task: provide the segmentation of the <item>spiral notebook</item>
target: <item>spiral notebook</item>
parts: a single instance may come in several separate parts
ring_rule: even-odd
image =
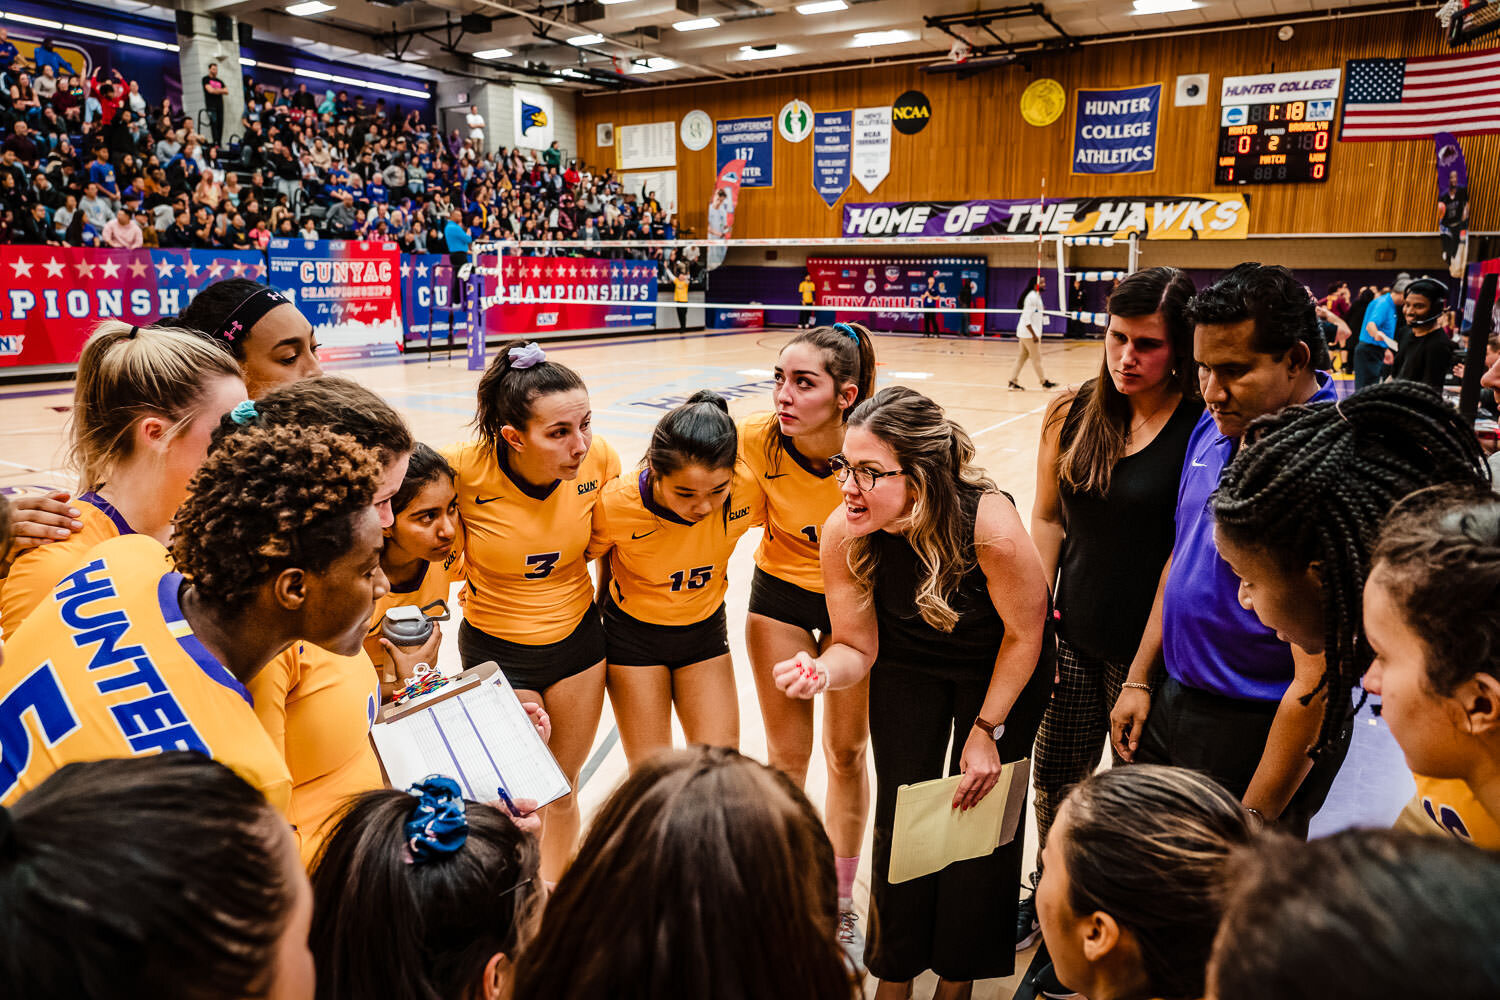
[[[503,783],[513,799],[533,799],[539,807],[569,794],[572,789],[558,764],[526,714],[511,685],[494,663],[484,663],[460,674],[442,688],[403,706],[388,706],[370,733],[391,786],[404,789],[436,773],[457,781],[465,798],[483,802],[498,800],[497,788]]]

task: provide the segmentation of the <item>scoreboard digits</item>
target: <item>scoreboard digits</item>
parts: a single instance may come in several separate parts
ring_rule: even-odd
[[[1297,101],[1225,106],[1222,110],[1215,179],[1218,184],[1321,182],[1327,179],[1334,104],[1332,100]]]

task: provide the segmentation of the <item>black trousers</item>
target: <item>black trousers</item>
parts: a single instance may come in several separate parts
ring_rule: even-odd
[[[1379,345],[1360,341],[1354,349],[1353,362],[1356,391],[1379,381],[1384,363],[1385,348]]]
[[[961,674],[946,664],[941,675],[907,664],[878,660],[872,671],[870,689],[870,730],[876,773],[876,791],[871,903],[865,961],[872,975],[899,983],[930,969],[946,980],[959,981],[1007,976],[1014,971],[1013,939],[1024,845],[1024,823],[1013,841],[985,857],[955,863],[934,874],[894,885],[888,882],[897,791],[901,785],[943,777],[946,773],[958,773],[960,758],[989,686],[993,661]],[[1002,763],[1028,757],[1053,684],[1054,648],[1049,631],[1040,662],[1006,719],[1006,731],[998,746]]]
[[[937,334],[940,329],[938,323],[938,314],[934,312],[927,312],[923,314],[923,334]]]
[[[224,119],[224,112],[222,106],[215,108],[209,105],[206,109],[210,120],[210,129],[214,144],[222,145],[222,138]]]
[[[813,310],[807,307],[803,307],[799,312],[798,327],[803,328],[811,326],[811,324]]]
[[[686,331],[687,327],[687,322],[688,308],[685,306],[679,306],[676,310],[678,318],[680,331]]]
[[[1215,779],[1237,797],[1243,797],[1257,769],[1279,703],[1232,698],[1185,686],[1169,676],[1153,692],[1151,709],[1135,755],[1135,762],[1173,765],[1198,771]],[[1305,839],[1310,820],[1322,805],[1348,751],[1353,728],[1347,725],[1337,741],[1321,755],[1276,823],[1277,829]]]

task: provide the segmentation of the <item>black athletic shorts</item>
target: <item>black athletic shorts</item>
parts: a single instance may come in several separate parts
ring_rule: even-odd
[[[602,609],[608,659],[611,666],[635,666],[664,665],[673,670],[725,655],[729,652],[726,611],[723,604],[706,619],[686,626],[673,626],[643,622],[623,612],[610,596],[606,596]]]
[[[463,621],[459,628],[458,641],[462,664],[465,669],[490,661],[496,662],[515,689],[543,692],[553,684],[584,671],[606,658],[604,630],[596,606],[591,604],[583,619],[567,637],[554,643],[539,645],[526,645],[494,637]]]
[[[797,626],[821,638],[829,636],[831,629],[825,596],[772,576],[757,567],[752,580],[748,612]]]

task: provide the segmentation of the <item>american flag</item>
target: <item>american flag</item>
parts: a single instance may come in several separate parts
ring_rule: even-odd
[[[1500,131],[1500,48],[1483,52],[1406,59],[1390,58],[1351,60],[1347,65],[1341,141],[1370,141],[1424,139],[1438,132],[1479,133]]]

